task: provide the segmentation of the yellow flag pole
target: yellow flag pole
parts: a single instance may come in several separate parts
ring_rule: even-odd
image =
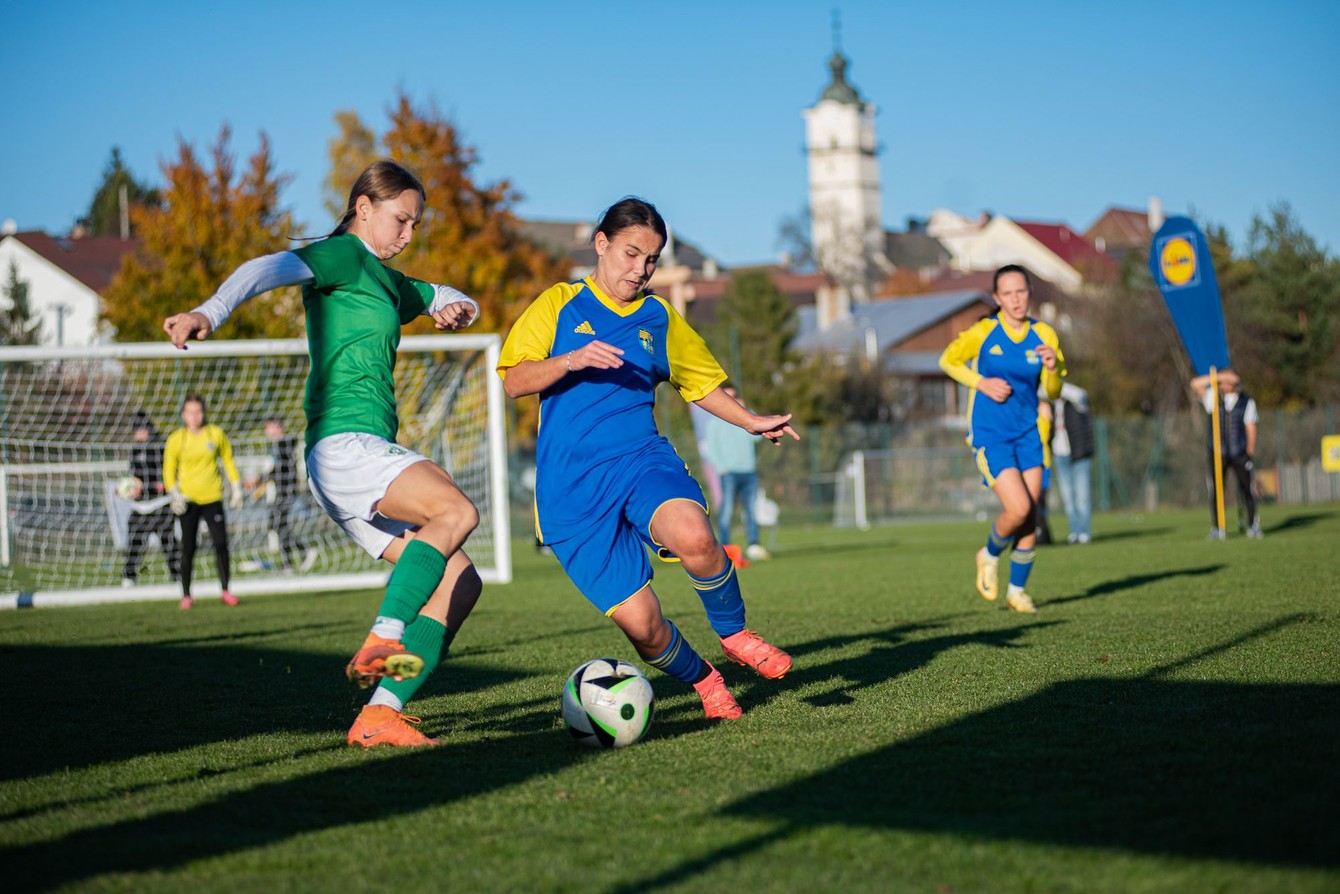
[[[1213,475],[1217,525],[1218,529],[1222,534],[1226,529],[1222,471],[1223,467],[1221,432],[1220,398],[1217,368],[1210,366],[1210,391],[1213,396],[1212,409]]]

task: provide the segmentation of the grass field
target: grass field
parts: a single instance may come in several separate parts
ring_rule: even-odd
[[[1264,541],[1204,542],[1205,512],[1098,517],[1093,545],[1041,548],[1030,587],[1042,611],[1024,618],[984,602],[972,589],[973,557],[985,525],[892,526],[863,532],[783,527],[772,560],[742,571],[751,624],[794,654],[795,670],[782,682],[766,682],[735,666],[723,668],[747,714],[738,722],[709,725],[688,688],[653,673],[660,709],[647,741],[619,752],[593,752],[570,741],[559,720],[559,687],[573,666],[598,655],[634,657],[620,634],[573,590],[554,563],[519,545],[515,584],[490,587],[445,664],[411,707],[446,744],[431,750],[349,750],[342,738],[361,700],[341,674],[380,597],[375,593],[257,597],[230,611],[211,601],[186,614],[168,602],[0,613],[0,670],[11,685],[0,751],[0,869],[4,890],[500,892],[1025,891],[1340,891],[1340,506],[1266,508]],[[657,582],[668,613],[708,658],[720,660],[698,602],[678,569],[662,565]]]

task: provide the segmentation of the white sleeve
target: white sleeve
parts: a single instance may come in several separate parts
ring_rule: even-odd
[[[215,330],[245,301],[263,292],[286,286],[302,285],[315,281],[315,276],[302,259],[290,250],[252,259],[239,266],[218,289],[214,295],[193,310],[204,315]]]
[[[432,284],[435,294],[434,298],[430,305],[425,309],[424,314],[429,315],[438,311],[450,304],[461,302],[468,303],[472,308],[472,313],[468,325],[473,324],[479,317],[480,308],[476,301],[455,288],[446,285]]]
[[[1244,413],[1244,424],[1250,424],[1254,425],[1259,423],[1259,413],[1254,399],[1249,398]]]

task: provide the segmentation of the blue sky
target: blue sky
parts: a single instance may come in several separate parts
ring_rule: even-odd
[[[622,194],[640,194],[656,203],[675,230],[727,264],[774,259],[781,220],[801,213],[807,198],[801,110],[816,101],[828,77],[832,9],[840,8],[849,79],[876,107],[885,223],[893,228],[942,206],[969,215],[985,210],[1086,228],[1108,205],[1143,207],[1156,195],[1169,213],[1188,212],[1226,227],[1240,245],[1252,217],[1284,199],[1318,243],[1340,253],[1340,4],[1315,0],[1088,3],[1043,2],[803,2],[796,0],[605,4],[509,2],[283,3],[78,2],[0,0],[0,82],[6,85],[0,153],[0,219],[13,218],[21,228],[62,232],[86,210],[114,145],[140,179],[155,182],[182,137],[204,154],[226,122],[235,154],[245,159],[266,132],[279,170],[293,177],[282,199],[312,232],[329,226],[321,194],[336,111],[352,109],[380,133],[398,91],[449,115],[481,156],[477,179],[509,181],[525,196],[517,211],[541,219],[591,219]]]

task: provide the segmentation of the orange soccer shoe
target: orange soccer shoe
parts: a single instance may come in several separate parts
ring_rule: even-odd
[[[390,640],[369,632],[363,645],[348,663],[346,673],[348,679],[362,688],[367,688],[376,684],[384,677],[391,677],[396,680],[411,679],[422,673],[424,662],[420,656],[407,652],[400,640]]]
[[[742,710],[725,685],[723,675],[708,663],[711,672],[708,676],[693,686],[702,700],[707,719],[739,719],[742,715]]]
[[[416,728],[421,722],[420,718],[407,715],[383,705],[367,705],[362,710],[347,734],[347,745],[367,748],[383,745],[410,747],[439,745],[439,740],[427,737]]]
[[[769,644],[754,632],[747,629],[721,639],[724,656],[735,663],[752,667],[762,676],[768,679],[781,679],[792,668],[792,659],[786,652]]]

